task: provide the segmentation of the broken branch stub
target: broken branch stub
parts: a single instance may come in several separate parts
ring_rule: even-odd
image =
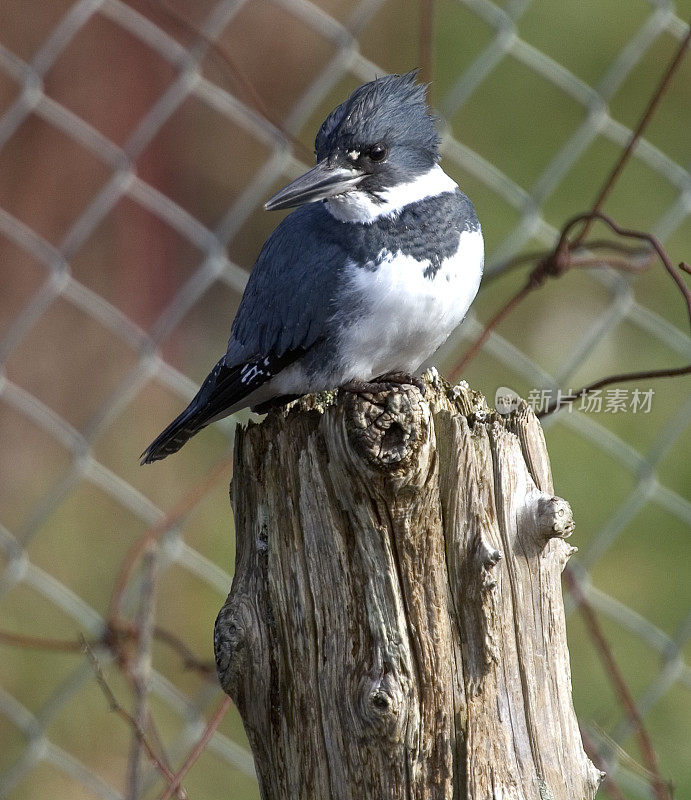
[[[568,503],[553,496],[549,463],[540,425],[524,404],[507,419],[489,411],[483,397],[464,386],[452,389],[433,376],[427,378],[426,399],[413,387],[365,397],[342,393],[303,400],[237,433],[232,497],[237,535],[236,569],[231,590],[216,622],[215,645],[220,681],[239,709],[254,755],[263,800],[384,800],[587,799],[594,797],[601,776],[585,755],[572,705],[560,574],[572,549],[564,540],[574,527]]]

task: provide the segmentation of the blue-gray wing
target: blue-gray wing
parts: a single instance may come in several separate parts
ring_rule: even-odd
[[[305,350],[312,346],[324,332],[326,322],[333,312],[332,300],[347,258],[346,250],[339,242],[339,223],[318,203],[299,208],[282,221],[266,242],[254,266],[233,324],[226,359],[228,367],[252,356],[274,356],[280,358],[291,351]]]
[[[243,406],[254,391],[300,357],[323,335],[327,321],[333,312],[331,302],[347,259],[346,251],[339,243],[340,226],[321,205],[312,204],[296,211],[284,219],[265,244],[251,274],[235,319],[226,355],[218,361],[189,405],[149,446],[142,455],[142,464],[164,458],[180,449],[186,441],[211,422]]]

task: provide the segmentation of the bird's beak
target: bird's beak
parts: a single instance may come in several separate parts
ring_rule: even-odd
[[[348,191],[354,189],[362,179],[366,173],[358,169],[329,165],[326,160],[322,160],[314,167],[282,189],[265,203],[265,210],[276,210],[294,207],[307,203],[330,198]]]

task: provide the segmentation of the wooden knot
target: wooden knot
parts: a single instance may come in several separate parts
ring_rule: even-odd
[[[548,538],[558,537],[566,538],[571,535],[575,527],[572,510],[568,502],[562,498],[541,493],[537,500],[536,518],[538,530],[542,535]]]
[[[481,693],[485,676],[492,663],[498,663],[499,653],[496,637],[497,625],[498,596],[496,590],[498,579],[498,566],[503,557],[501,552],[488,543],[478,531],[469,547],[467,565],[471,571],[465,578],[464,585],[466,605],[473,630],[472,635],[475,648],[474,670],[469,675],[470,681],[468,687],[472,695]]]
[[[366,396],[348,394],[345,405],[346,425],[349,440],[356,453],[374,468],[389,471],[392,467],[405,468],[412,462],[426,434],[426,420],[421,407],[423,400],[420,391],[413,386],[403,390],[398,387],[389,391]]]
[[[401,738],[406,716],[403,712],[404,696],[400,682],[394,673],[386,672],[381,676],[373,680],[371,675],[363,678],[360,684],[360,693],[359,714],[361,723],[367,735],[380,739],[384,738],[390,741],[397,741]]]
[[[480,568],[480,587],[482,591],[487,591],[495,588],[497,584],[497,580],[494,574],[494,569],[502,558],[502,553],[498,550],[481,541],[476,553],[477,560]]]
[[[233,696],[237,677],[243,673],[243,668],[247,661],[247,634],[241,610],[234,608],[230,602],[226,602],[219,612],[214,627],[214,648],[216,667],[219,680],[224,691]]]

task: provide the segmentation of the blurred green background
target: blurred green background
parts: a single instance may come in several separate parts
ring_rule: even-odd
[[[278,217],[260,210],[264,199],[302,169],[321,119],[356,86],[380,74],[419,67],[420,5],[382,0],[203,2],[158,0],[30,3],[7,0],[0,5],[0,544],[0,631],[57,639],[99,638],[121,562],[131,545],[182,503],[186,510],[161,537],[155,623],[176,635],[203,663],[212,659],[211,627],[230,585],[235,556],[227,492],[234,421],[216,425],[191,441],[177,457],[140,469],[137,454],[182,407],[223,350],[247,273]],[[507,257],[553,246],[556,231],[568,218],[589,208],[686,31],[691,2],[518,0],[439,0],[434,7],[431,100],[440,118],[445,168],[475,202],[487,242],[487,277],[467,322],[437,356],[439,370],[448,375],[483,323],[524,283],[532,264],[502,271]],[[687,378],[624,385],[655,392],[649,413],[559,413],[544,421],[557,492],[573,504],[579,553],[573,560],[646,723],[665,778],[674,782],[676,798],[691,796],[690,458],[691,381]],[[569,389],[611,373],[688,364],[691,348],[683,297],[658,262],[638,278],[603,268],[572,272],[534,292],[498,328],[462,376],[493,401],[496,390]],[[84,655],[0,644],[0,796],[20,800],[124,796],[132,731],[110,711]],[[691,59],[686,58],[604,209],[621,224],[659,235],[674,263],[691,260],[689,149]],[[652,796],[633,735],[585,627],[567,596],[574,699],[578,716],[627,798]],[[151,717],[174,767],[180,764],[222,698],[215,679],[186,668],[179,653],[159,639],[153,649]],[[233,707],[184,783],[191,798],[258,798],[242,726]],[[105,675],[123,708],[132,708],[132,688],[104,648],[95,649]],[[124,599],[126,615],[136,615],[140,576],[137,572]],[[156,797],[164,782],[146,765],[144,797]],[[221,459],[222,467],[197,495],[191,496]],[[290,152],[285,131],[300,143]]]

